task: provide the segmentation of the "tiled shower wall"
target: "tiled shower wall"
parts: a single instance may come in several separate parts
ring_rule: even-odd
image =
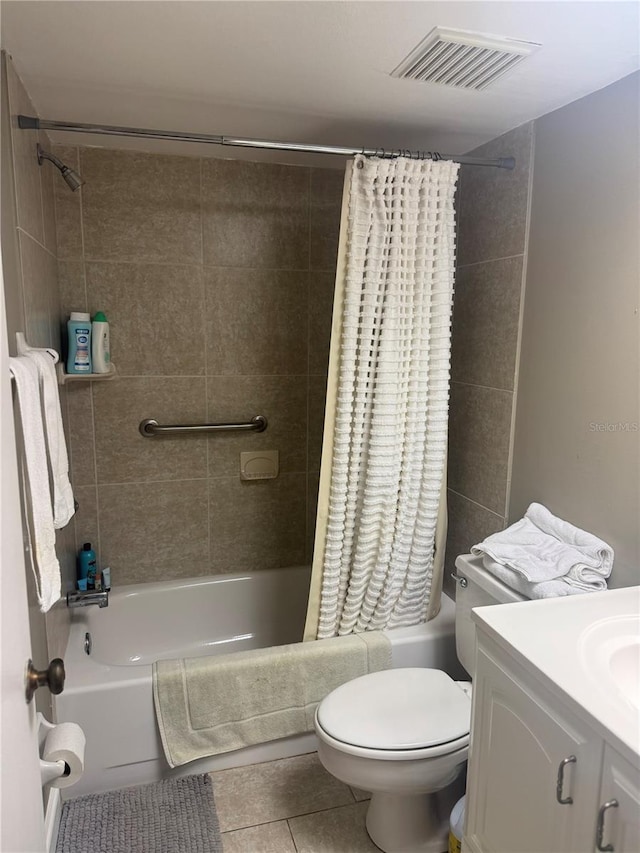
[[[77,543],[95,542],[102,565],[110,565],[114,585],[303,564],[309,559],[314,526],[343,174],[337,170],[57,146],[57,156],[79,170],[86,183],[80,194],[71,194],[62,187],[56,193],[60,285],[63,312],[104,310],[110,323],[112,358],[120,376],[113,381],[68,385],[72,474],[78,502]],[[137,425],[146,417],[169,423],[248,420],[259,413],[268,417],[269,427],[263,434],[239,433],[202,437],[150,439],[140,436]],[[238,475],[241,450],[279,450],[280,474],[274,481],[242,482]]]
[[[457,267],[454,303],[449,441],[448,499],[449,524],[446,557],[445,589],[452,590],[450,575],[457,555],[468,552],[471,546],[506,525],[511,474],[517,373],[525,272],[533,138],[533,122],[507,133],[470,153],[476,156],[491,158],[514,155],[517,167],[512,171],[481,167],[462,167],[459,185]]]

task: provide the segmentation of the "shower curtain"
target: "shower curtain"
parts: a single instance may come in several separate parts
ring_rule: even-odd
[[[454,196],[459,164],[448,162],[357,158],[347,168],[344,191],[313,568],[305,639],[318,639],[358,632],[417,624],[431,618],[439,609],[446,530],[446,467],[451,319],[455,254]]]

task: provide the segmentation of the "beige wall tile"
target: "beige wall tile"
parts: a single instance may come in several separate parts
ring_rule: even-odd
[[[307,476],[307,530],[306,563],[311,565],[313,559],[317,513],[319,482],[319,473],[309,472]]]
[[[310,223],[310,268],[314,270],[326,270],[334,272],[336,265],[344,180],[344,170],[318,169],[313,168],[311,172]]]
[[[223,847],[224,853],[297,853],[286,820],[274,822],[224,833],[223,838]]]
[[[88,311],[86,293],[84,271],[84,263],[80,260],[58,260],[58,273],[60,300],[61,321],[66,323],[72,311]]]
[[[316,753],[211,773],[220,827],[223,832],[279,820],[317,810],[353,803],[353,799],[348,787],[333,777],[322,767]]]
[[[204,262],[210,266],[248,267],[276,269],[309,269],[309,171],[305,168],[283,165],[212,159],[204,159],[202,163]]]
[[[222,269],[205,268],[206,315],[207,329],[207,370],[209,374],[299,375],[307,372],[307,336],[308,274],[299,272]]]
[[[533,123],[528,123],[499,137],[471,152],[475,156],[489,158],[513,155],[516,159],[516,168],[512,171],[494,168],[461,167],[460,188],[458,263],[462,265],[487,260],[523,254],[525,243],[533,133]]]
[[[209,480],[211,547],[211,572],[223,572],[248,571],[290,566],[303,565],[305,558],[306,497],[306,474],[280,474],[277,479],[251,482],[240,481],[239,477],[224,477]]]
[[[11,115],[12,140],[16,198],[17,225],[42,245],[44,241],[44,233],[41,182],[41,168],[52,168],[51,164],[45,164],[40,168],[37,158],[38,131],[18,129],[17,115],[24,114],[33,116],[37,114],[29,97],[11,62],[7,61],[9,104]]]
[[[85,283],[84,265],[81,260],[66,261],[58,261],[58,286],[60,302],[60,309],[59,318],[61,337],[61,356],[65,361],[68,354],[68,343],[67,322],[71,312],[88,312]]]
[[[455,558],[461,554],[469,553],[471,547],[490,535],[500,530],[506,525],[503,517],[448,489],[448,525],[445,558],[445,591],[455,596],[455,582],[450,578],[450,574],[455,571]]]
[[[208,552],[207,486],[206,480],[184,480],[186,481],[105,485],[98,486],[100,513],[101,557],[103,565],[109,565],[112,570],[112,584],[117,585],[205,575],[209,573]]]
[[[59,339],[59,331],[58,308],[53,315],[53,304],[57,299],[57,265],[55,257],[24,232],[19,233],[23,280],[23,291],[25,310],[25,332],[28,343],[32,346],[40,347],[55,346]]]
[[[75,545],[76,555],[85,542],[90,542],[96,553],[98,561],[102,565],[101,559],[98,522],[98,516],[97,489],[94,485],[90,486],[74,486],[74,496],[79,506],[75,516],[75,532],[76,538]]]
[[[25,330],[24,307],[21,288],[22,277],[18,233],[16,226],[17,220],[12,142],[11,140],[12,126],[8,92],[8,81],[10,58],[6,53],[0,53],[0,118],[1,194],[2,214],[0,218],[1,230],[5,313],[10,355],[16,355],[15,332]]]
[[[120,375],[204,375],[204,301],[201,269],[197,267],[150,264],[87,262],[86,267],[88,306],[92,314],[99,310],[105,311],[110,324],[111,357]]]
[[[327,374],[331,337],[332,318],[335,287],[335,272],[326,273],[318,272],[311,272],[309,283],[309,374]]]
[[[206,569],[232,571],[305,562],[307,524],[307,370],[326,373],[334,281],[334,272],[317,272],[309,287],[309,212],[311,187],[315,219],[316,258],[328,257],[340,210],[342,176],[329,171],[258,164],[208,161],[203,164],[208,256],[216,264],[236,263],[242,269],[206,268],[203,282],[202,254],[193,233],[200,232],[200,162],[182,158],[57,146],[54,153],[82,174],[87,183],[81,194],[71,194],[63,183],[54,180],[58,228],[61,321],[73,310],[105,311],[110,321],[112,357],[121,377],[116,382],[70,387],[70,455],[73,480],[81,490],[94,483],[96,464],[100,486],[100,531],[106,558],[127,582],[158,579],[154,570],[143,566],[135,577],[115,520],[120,509],[115,496],[122,483],[123,507],[146,482],[164,488],[188,478],[216,477],[216,497],[212,499],[211,526],[222,525],[215,556],[208,560],[208,522],[202,526]],[[138,422],[148,416],[167,422],[197,422],[245,419],[261,412],[270,419],[266,433],[221,435],[204,439],[149,440],[138,435]],[[282,474],[274,484],[240,484],[239,452],[251,448],[278,449]],[[175,548],[162,560],[161,575],[168,578],[195,574]],[[315,383],[314,412],[323,408],[322,377]],[[77,534],[97,538],[98,511],[95,499],[91,508],[96,531]],[[174,191],[174,178],[186,169],[185,189]],[[93,529],[88,514],[79,513],[79,530]],[[321,416],[311,443],[319,454]],[[83,257],[81,216],[84,220],[86,245]],[[135,538],[132,521],[124,540]]]
[[[452,333],[451,374],[453,380],[469,383],[514,390],[523,270],[523,255],[513,258],[486,262],[457,268]]]
[[[208,404],[207,421],[212,422],[244,422],[261,413],[268,419],[268,428],[262,433],[220,433],[209,437],[209,476],[238,476],[241,451],[277,450],[279,454],[279,465],[282,472],[306,472],[307,456],[307,425],[306,376],[212,376],[207,378],[207,400]]]
[[[326,378],[322,376],[309,376],[308,403],[308,416],[309,420],[308,435],[308,471],[319,471],[320,467],[324,427],[324,422],[326,395]]]
[[[61,571],[61,583],[62,597],[66,596],[66,592],[75,589],[76,571],[75,524],[75,518],[74,518],[63,528],[56,531],[56,543],[55,547]]]
[[[82,148],[80,152],[80,171],[86,183],[82,190],[84,242],[85,258],[90,259],[145,262],[200,263],[202,258],[200,215],[200,162],[194,158],[92,148]]]
[[[60,175],[54,175],[54,194],[56,214],[56,229],[57,251],[59,259],[81,259],[83,255],[82,210],[83,188],[72,193]],[[52,152],[63,162],[79,173],[79,148],[71,146],[55,145]]]
[[[449,437],[449,455],[448,484],[450,488],[500,515],[504,515],[507,490],[509,447],[513,396],[512,392],[461,384],[454,382],[451,386]]]
[[[336,853],[336,851],[349,851],[349,853],[378,853],[379,849],[370,839],[365,824],[368,803],[356,803],[338,808],[294,818],[289,823],[298,853]]]
[[[139,433],[139,424],[143,419],[152,418],[162,424],[205,423],[205,377],[149,377],[133,378],[121,377],[105,383],[93,382],[97,475],[99,483],[119,483],[194,479],[207,477],[207,450],[205,437],[179,437],[145,438]]]
[[[74,487],[87,485],[95,483],[95,470],[94,421],[91,388],[89,383],[70,383],[64,387],[67,389],[67,404],[69,419],[69,428],[68,437],[71,477]]]
[[[54,191],[54,178],[59,175],[58,170],[53,167],[52,164],[46,164],[40,169],[41,189],[43,220],[43,240],[45,248],[57,255],[56,223]],[[51,151],[51,147],[50,143],[46,138],[46,134],[41,134],[41,145],[46,150]]]

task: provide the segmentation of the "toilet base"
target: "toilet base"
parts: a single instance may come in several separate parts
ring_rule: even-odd
[[[448,817],[443,819],[439,812],[437,795],[432,793],[412,795],[399,795],[384,793],[373,793],[366,818],[366,827],[371,840],[385,853],[444,853],[448,845]]]

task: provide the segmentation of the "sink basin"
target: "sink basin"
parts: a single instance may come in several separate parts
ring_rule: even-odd
[[[608,693],[612,701],[622,701],[636,712],[640,709],[640,614],[631,614],[600,619],[583,631],[579,641],[579,648],[581,663],[592,681],[602,690]]]
[[[636,638],[612,652],[609,662],[609,671],[613,681],[630,702],[640,709],[640,638]]]

